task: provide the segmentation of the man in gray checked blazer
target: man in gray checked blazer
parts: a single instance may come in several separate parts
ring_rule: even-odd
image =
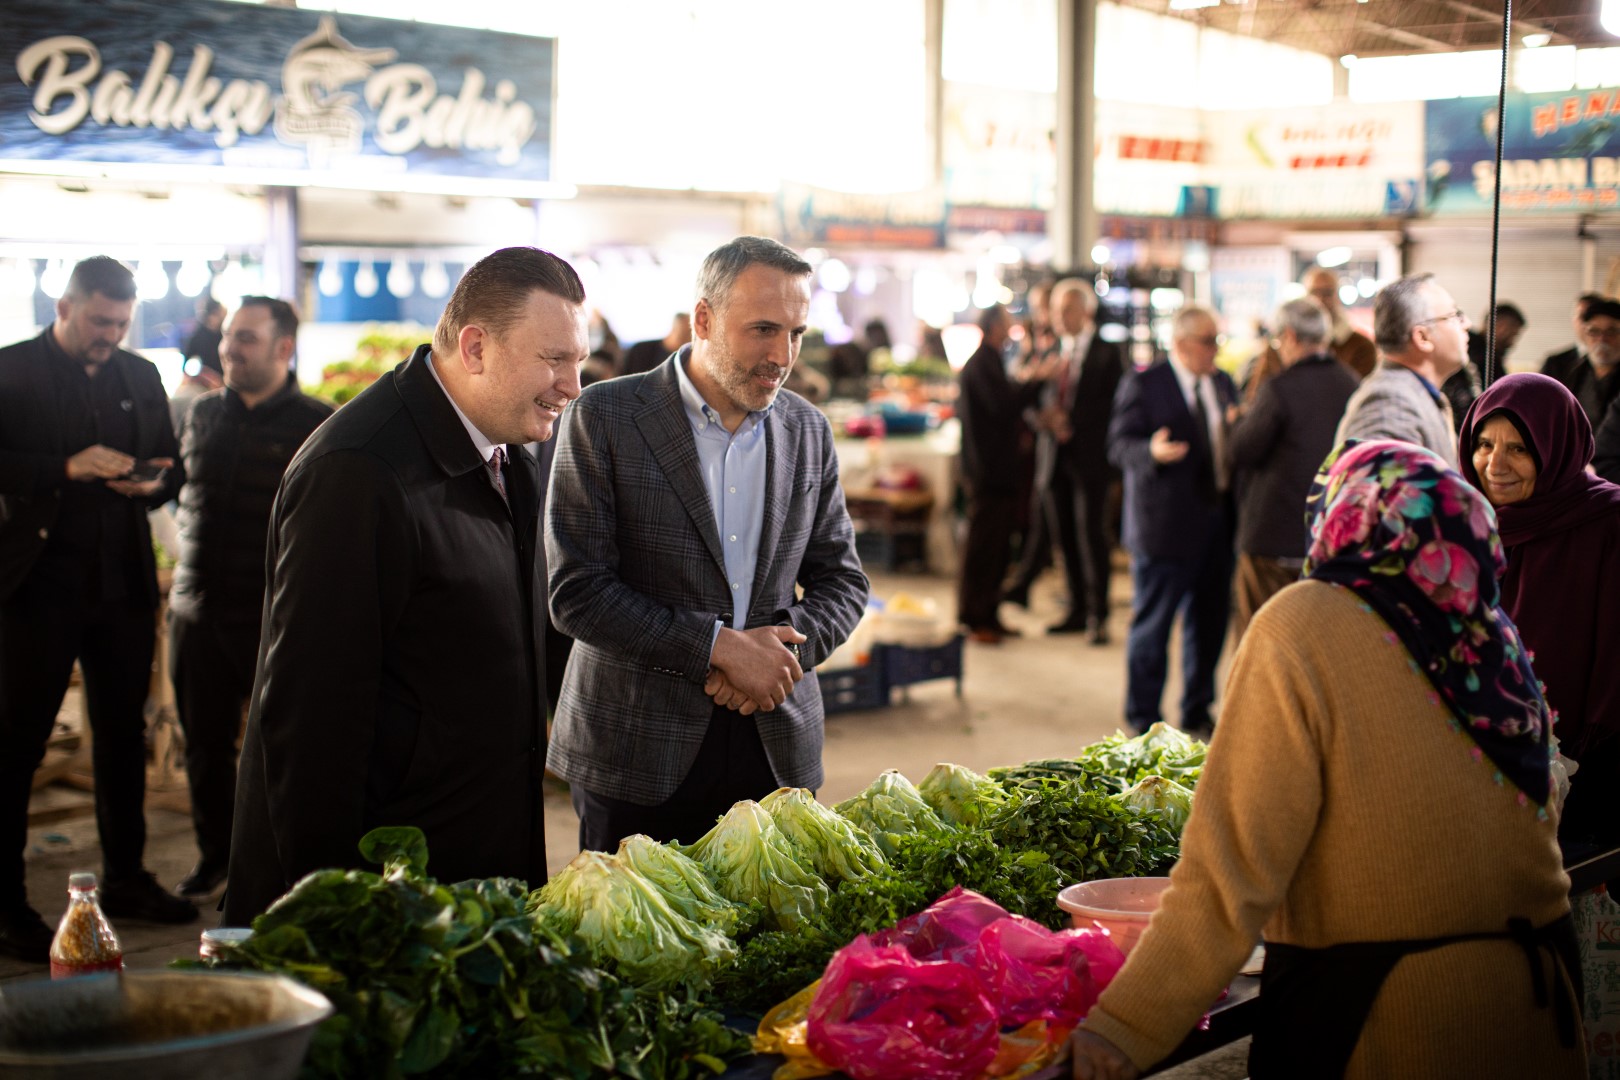
[[[1381,289],[1374,299],[1374,330],[1381,361],[1351,397],[1335,436],[1335,444],[1351,439],[1392,439],[1417,444],[1434,452],[1454,468],[1458,464],[1455,428],[1449,402],[1439,388],[1466,360],[1468,318],[1430,273],[1403,276]]]
[[[823,709],[813,668],[847,638],[869,595],[841,490],[829,423],[817,410],[782,385],[797,356],[809,309],[811,266],[775,241],[743,236],[712,252],[700,270],[691,341],[649,373],[596,383],[564,413],[550,488],[546,535],[551,608],[557,627],[575,640],[556,714],[548,765],[571,783],[583,849],[612,851],[627,834],[693,842],[738,799],[761,798],[780,785],[816,788],[822,783]]]

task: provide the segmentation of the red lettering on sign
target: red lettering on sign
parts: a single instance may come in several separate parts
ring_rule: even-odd
[[[1532,114],[1532,126],[1534,136],[1538,138],[1556,131],[1558,126],[1557,108],[1555,104],[1547,104],[1533,108]]]
[[[1610,105],[1610,95],[1600,92],[1593,92],[1588,95],[1584,119],[1589,120],[1601,118],[1608,112]]]
[[[1581,115],[1581,99],[1577,97],[1570,97],[1563,100],[1560,121],[1563,126],[1571,126],[1579,122]]]

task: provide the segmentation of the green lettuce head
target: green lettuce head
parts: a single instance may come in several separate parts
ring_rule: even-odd
[[[919,786],[919,792],[924,801],[945,821],[956,826],[977,827],[989,813],[1007,801],[1006,792],[1000,785],[969,769],[954,764],[940,763],[935,766]]]
[[[871,837],[853,823],[817,802],[810,791],[800,788],[780,788],[762,801],[761,806],[769,813],[777,827],[803,856],[801,860],[826,880],[858,880],[868,877],[887,864],[883,854]]]
[[[642,876],[659,890],[673,909],[692,921],[734,937],[746,919],[748,909],[723,897],[703,867],[671,845],[662,844],[641,833],[623,839],[614,860]]]
[[[890,770],[882,774],[862,793],[834,807],[838,813],[868,833],[890,860],[896,855],[899,842],[903,837],[917,834],[940,835],[951,829],[933,809],[929,807],[916,787],[898,771]]]
[[[794,932],[811,920],[828,898],[829,891],[821,876],[801,859],[799,851],[758,802],[746,800],[736,803],[707,834],[685,849],[685,853],[705,867],[722,895],[740,904],[758,903],[764,908],[764,927]]]
[[[1125,806],[1143,812],[1158,812],[1177,835],[1181,833],[1191,812],[1193,791],[1163,776],[1149,775],[1116,797]]]
[[[556,932],[581,938],[597,966],[612,966],[635,985],[656,989],[686,985],[701,989],[708,986],[715,972],[735,961],[736,945],[723,933],[687,918],[671,907],[661,890],[615,858],[598,852],[583,851],[531,898],[530,910],[537,923]]]

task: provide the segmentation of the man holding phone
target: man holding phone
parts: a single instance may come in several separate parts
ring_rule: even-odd
[[[158,590],[147,510],[174,497],[184,480],[162,383],[152,363],[118,347],[131,324],[136,292],[131,270],[114,259],[99,255],[78,263],[56,308],[56,320],[38,337],[0,349],[0,954],[46,964],[52,932],[26,900],[23,859],[31,784],[77,659],[81,668],[93,742],[96,814],[103,855],[102,907],[114,917],[181,924],[198,918],[194,906],[165,892],[144,868],[144,707],[151,675]]]

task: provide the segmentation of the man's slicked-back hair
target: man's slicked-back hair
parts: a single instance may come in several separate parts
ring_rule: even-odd
[[[1379,350],[1392,356],[1403,353],[1410,343],[1413,328],[1423,323],[1433,315],[1430,302],[1423,292],[1423,286],[1434,280],[1434,274],[1425,272],[1404,276],[1380,289],[1374,299],[1374,330],[1375,342]]]
[[[436,327],[432,345],[437,355],[456,356],[460,332],[468,325],[477,325],[495,337],[503,335],[519,318],[533,291],[547,292],[577,306],[585,301],[584,285],[570,264],[555,254],[533,247],[508,247],[492,253],[468,268],[457,284]]]
[[[262,295],[246,295],[241,298],[238,309],[250,307],[262,307],[268,310],[277,338],[285,337],[295,339],[301,321],[296,310],[289,301]]]
[[[64,296],[75,301],[87,300],[95,293],[116,301],[127,301],[135,299],[137,292],[134,275],[127,265],[114,258],[99,255],[84,259],[75,266],[70,276]]]
[[[719,310],[725,307],[736,279],[748,267],[758,264],[765,265],[793,276],[809,276],[813,271],[811,265],[791,249],[774,240],[755,236],[740,236],[712,251],[704,260],[697,279],[696,299],[707,302],[712,309]]]

